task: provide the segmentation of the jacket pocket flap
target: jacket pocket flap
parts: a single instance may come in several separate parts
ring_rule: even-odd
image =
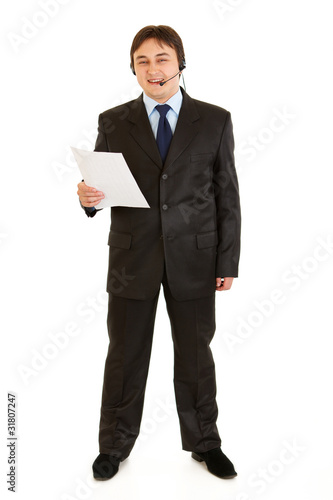
[[[211,247],[217,245],[218,242],[217,231],[212,231],[210,232],[198,234],[196,235],[197,241],[197,246],[200,250],[200,248],[204,248]]]
[[[114,247],[116,247],[124,249],[129,249],[131,245],[132,235],[129,233],[121,233],[115,232],[111,230],[109,234],[108,245]]]

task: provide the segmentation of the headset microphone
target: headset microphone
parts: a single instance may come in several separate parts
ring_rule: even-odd
[[[177,74],[167,80],[160,82],[160,84],[158,85],[162,86],[172,79],[179,75],[180,72],[177,73]]]

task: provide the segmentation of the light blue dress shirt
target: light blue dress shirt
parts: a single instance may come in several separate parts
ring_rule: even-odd
[[[174,134],[178,119],[182,103],[183,98],[180,87],[176,93],[164,104],[168,104],[171,108],[168,112],[166,116],[171,128],[172,134]],[[143,92],[143,99],[155,139],[156,139],[158,126],[160,115],[158,111],[154,108],[158,105],[161,104],[149,97]]]

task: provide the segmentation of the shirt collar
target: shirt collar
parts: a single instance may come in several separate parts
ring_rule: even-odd
[[[175,94],[165,103],[163,104],[168,104],[178,116],[179,114],[182,103],[183,97],[182,93],[180,88],[179,88],[176,94]],[[160,103],[147,96],[144,92],[143,95],[143,101],[145,105],[147,112],[149,118],[156,106],[160,104]]]

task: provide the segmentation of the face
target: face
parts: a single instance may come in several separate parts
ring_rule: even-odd
[[[163,44],[160,46],[156,39],[151,38],[145,41],[137,50],[133,55],[134,63],[134,67],[139,85],[141,86],[146,95],[160,103],[164,103],[178,91],[179,87],[179,77],[177,76],[161,87],[158,82],[169,79],[179,71],[179,64],[176,52],[173,48]]]

